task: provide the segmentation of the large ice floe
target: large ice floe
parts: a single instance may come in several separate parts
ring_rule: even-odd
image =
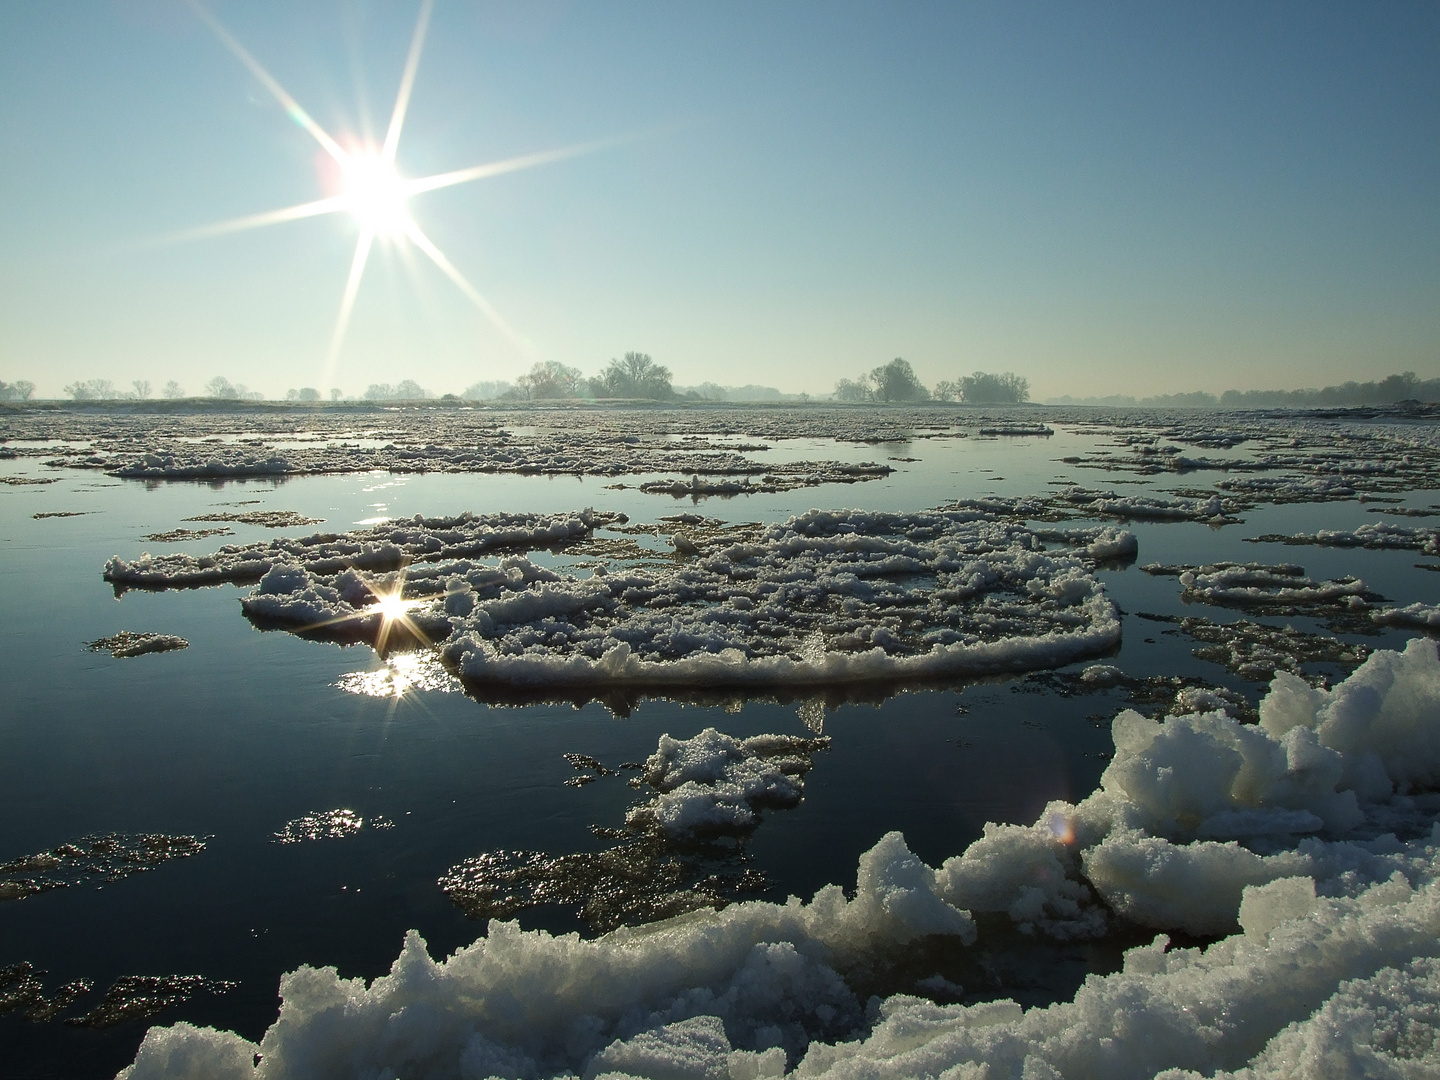
[[[108,561],[104,576],[119,588],[255,581],[258,588],[241,602],[248,616],[266,625],[375,640],[399,622],[407,634],[432,643],[471,688],[585,688],[823,686],[884,680],[947,679],[1056,666],[1110,649],[1120,640],[1119,617],[1093,572],[1096,562],[1135,555],[1134,535],[1108,527],[1051,531],[1055,551],[1025,525],[972,510],[903,514],[811,511],[779,524],[726,527],[700,518],[674,538],[674,555],[562,573],[526,557],[535,548],[563,548],[573,557],[609,550],[594,531],[624,522],[623,514],[423,516],[345,535],[323,534],[222,549],[211,557],[174,554]],[[476,556],[505,553],[493,564]]]
[[[410,933],[389,975],[370,981],[342,978],[334,968],[302,968],[282,978],[280,1016],[259,1042],[182,1023],[149,1031],[125,1080],[185,1077],[229,1078],[631,1076],[652,1078],[887,1077],[1020,1078],[1423,1077],[1440,1071],[1440,664],[1434,642],[1415,639],[1403,652],[1377,651],[1347,679],[1328,690],[1280,673],[1261,704],[1259,725],[1243,725],[1221,711],[1149,719],[1126,709],[1113,720],[1115,754],[1096,792],[1078,804],[1052,803],[1031,826],[999,825],[937,869],[923,864],[893,832],[860,858],[853,892],[827,885],[807,901],[741,902],[582,940],[492,920],[485,936],[442,961],[431,958],[419,934]],[[1152,943],[1128,950],[1120,971],[1088,977],[1071,1000],[1030,1008],[977,995],[949,1005],[906,993],[862,1001],[853,986],[888,955],[943,956],[947,948],[965,950],[998,919],[1038,940],[1102,937],[1124,924],[1160,930]],[[916,987],[963,990],[939,970]]]

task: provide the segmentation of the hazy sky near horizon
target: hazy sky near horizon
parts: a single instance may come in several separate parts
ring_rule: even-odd
[[[521,374],[537,360],[558,360],[592,374],[625,350],[647,351],[684,385],[707,381],[819,392],[899,355],[929,384],[978,369],[1026,374],[1036,397],[1311,386],[1402,371],[1440,374],[1440,3],[626,3],[437,1],[395,164],[410,178],[598,140],[616,140],[591,153],[412,197],[412,218],[524,341],[507,338],[434,264],[405,242],[375,244],[331,379],[326,358],[360,225],[341,213],[182,243],[155,243],[180,230],[323,198],[334,174],[318,144],[181,0],[79,0],[0,5],[0,379],[31,378],[48,397],[76,378],[178,380],[193,394],[214,374],[266,391],[415,380],[436,393]],[[419,7],[417,2],[216,0],[209,9],[324,129],[342,142],[383,137]]]

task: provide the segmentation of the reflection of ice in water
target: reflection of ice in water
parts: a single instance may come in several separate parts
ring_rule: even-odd
[[[818,735],[823,732],[825,709],[824,701],[820,699],[811,699],[801,703],[798,708],[799,719],[803,722],[808,729]]]
[[[396,653],[384,658],[380,667],[366,671],[348,673],[341,676],[336,685],[345,692],[372,697],[401,697],[409,690],[452,692],[461,690],[460,683],[449,673],[432,653],[426,652]]]

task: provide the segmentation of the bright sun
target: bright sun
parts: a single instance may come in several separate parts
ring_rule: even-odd
[[[381,154],[371,152],[350,156],[343,164],[343,189],[341,197],[347,211],[353,214],[363,229],[378,236],[394,238],[404,235],[411,224],[406,204],[409,194],[406,185],[390,161]]]
[[[382,616],[387,622],[403,619],[405,611],[412,605],[404,599],[398,590],[394,592],[376,593],[376,604]]]
[[[419,178],[402,178],[393,165],[434,0],[422,2],[386,135],[379,148],[347,149],[322,128],[214,16],[200,0],[187,0],[197,15],[283,106],[291,118],[309,133],[340,168],[339,192],[315,201],[241,217],[177,234],[177,239],[195,239],[338,212],[351,213],[360,229],[331,339],[323,378],[329,382],[352,314],[372,245],[378,239],[412,246],[428,257],[505,336],[528,355],[534,347],[513,329],[410,217],[407,204],[411,196],[552,162],[600,148],[601,142],[531,154]]]

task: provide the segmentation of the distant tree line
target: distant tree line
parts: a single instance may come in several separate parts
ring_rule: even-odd
[[[1414,372],[1405,372],[1369,382],[1350,381],[1325,387],[1294,390],[1227,390],[1219,395],[1201,391],[1138,398],[1120,395],[1079,399],[1068,396],[1051,400],[1056,404],[1092,404],[1125,407],[1174,408],[1312,408],[1387,405],[1406,400],[1440,401],[1440,379],[1420,380]]]
[[[134,380],[129,390],[120,389],[109,379],[97,378],[74,382],[64,387],[63,392],[78,401],[117,400],[148,400],[152,395],[152,384],[147,380]],[[165,398],[184,398],[184,391],[177,382],[170,380],[161,391]]]
[[[912,402],[932,399],[980,404],[1022,403],[1029,400],[1029,384],[1027,379],[1013,373],[991,374],[979,371],[954,381],[943,380],[931,391],[921,383],[910,364],[902,358],[896,358],[855,379],[841,379],[835,384],[834,399],[846,402]]]
[[[500,400],[504,401],[630,399],[669,401],[679,397],[672,384],[672,374],[668,368],[655,362],[648,354],[632,351],[617,359],[612,359],[601,373],[587,378],[580,369],[553,360],[539,362],[512,384],[500,381],[474,382],[461,396],[468,400]]]
[[[727,386],[708,381],[691,387],[674,387],[677,397],[686,400],[696,401],[765,402],[807,402],[812,399],[809,393],[785,393],[774,387],[755,384],[747,384],[739,386]]]

